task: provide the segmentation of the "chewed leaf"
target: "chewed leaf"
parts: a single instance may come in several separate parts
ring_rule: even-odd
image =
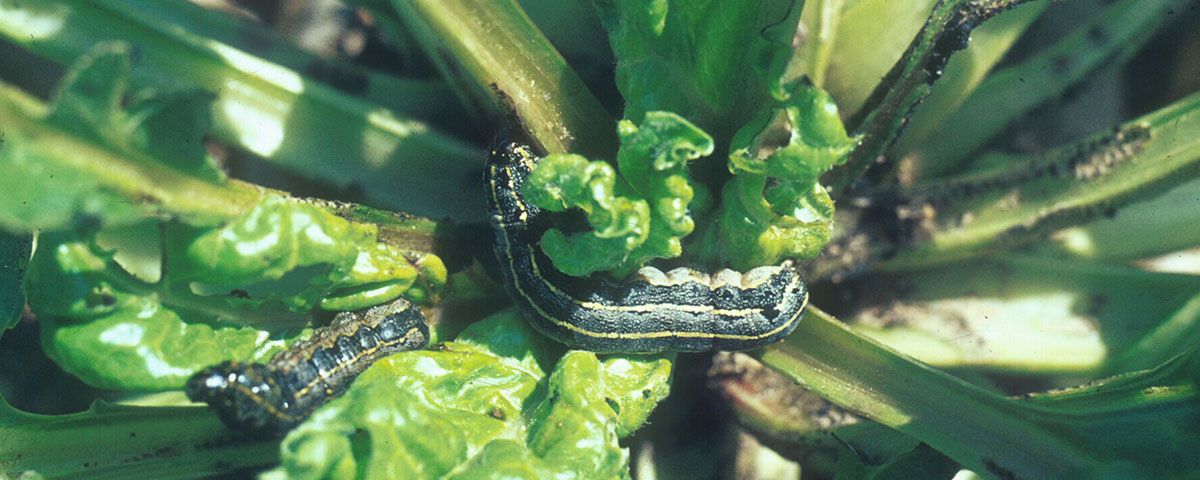
[[[708,135],[678,115],[668,112],[647,112],[641,126],[623,120],[617,130],[622,144],[616,156],[620,175],[607,163],[569,154],[550,155],[540,161],[526,183],[525,192],[530,203],[554,212],[576,207],[584,212],[592,231],[568,234],[552,228],[542,237],[541,246],[557,268],[570,275],[583,276],[600,270],[614,270],[619,274],[628,273],[654,258],[672,258],[682,255],[681,239],[693,231],[694,225],[688,207],[695,196],[694,187],[687,173],[687,162],[712,153],[714,143]]]
[[[738,132],[731,147],[729,168],[736,176],[724,187],[716,243],[707,247],[720,252],[721,258],[739,268],[775,263],[786,257],[810,258],[818,254],[832,236],[833,201],[819,181],[819,176],[845,160],[858,140],[847,135],[832,99],[823,90],[798,82],[790,88],[786,100]]]
[[[664,358],[617,357],[602,361],[590,352],[570,351],[546,374],[554,350],[511,309],[472,325],[455,340],[434,351],[401,352],[375,364],[359,378],[346,395],[330,403],[283,440],[281,466],[265,475],[270,479],[334,477],[345,478],[489,478],[506,475],[531,478],[568,474],[573,478],[626,478],[628,454],[618,443],[618,437],[630,434],[643,423],[651,408],[666,395],[672,363]]]
[[[665,399],[670,392],[673,369],[674,353],[655,356],[615,356],[604,359],[602,363],[603,384],[606,391],[606,399],[617,415],[617,435],[623,438],[633,433],[643,425],[659,402]]]

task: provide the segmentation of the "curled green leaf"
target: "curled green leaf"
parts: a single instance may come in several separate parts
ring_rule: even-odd
[[[674,112],[646,112],[641,126],[625,120],[618,127],[621,146],[617,154],[619,174],[607,163],[597,161],[589,162],[579,155],[561,154],[547,156],[530,175],[525,191],[530,203],[551,211],[579,208],[585,213],[592,232],[567,234],[557,229],[547,230],[540,245],[558,268],[569,275],[583,276],[600,270],[615,270],[618,275],[632,271],[654,258],[672,258],[682,255],[681,239],[693,231],[694,223],[688,207],[695,196],[695,189],[687,173],[688,162],[710,154],[714,149],[711,137]]]
[[[293,312],[302,313],[318,306],[334,309],[356,309],[392,300],[410,289],[421,273],[425,274],[421,298],[435,292],[445,283],[446,271],[438,258],[431,255],[411,255],[390,245],[377,242],[378,228],[373,224],[350,222],[319,206],[277,195],[269,195],[252,210],[216,229],[181,229],[170,244],[179,245],[177,254],[168,253],[170,280],[205,295],[229,296],[232,291],[245,302],[260,304],[277,301]]]
[[[722,208],[718,216],[716,248],[723,260],[739,268],[775,263],[787,257],[808,258],[816,256],[832,236],[833,201],[819,181],[819,175],[844,162],[858,140],[847,135],[832,98],[822,90],[804,83],[797,83],[790,88],[788,97],[778,105],[741,129],[734,137],[729,159],[729,169],[736,176],[725,185],[722,195]]]

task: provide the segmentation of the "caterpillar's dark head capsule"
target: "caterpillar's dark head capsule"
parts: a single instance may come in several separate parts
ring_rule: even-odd
[[[290,415],[285,411],[287,407],[283,395],[269,368],[261,364],[244,364],[228,361],[202,370],[191,377],[185,387],[186,394],[192,401],[208,403],[226,425],[234,429],[246,432],[256,436],[277,436],[296,424],[300,419]]]

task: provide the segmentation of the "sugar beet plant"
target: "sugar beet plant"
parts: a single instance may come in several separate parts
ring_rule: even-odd
[[[1156,271],[1133,261],[1200,246],[1200,95],[1182,96],[1083,137],[1012,153],[1018,120],[1044,117],[1088,79],[1109,78],[1157,33],[1195,19],[1195,1],[1114,0],[1088,10],[1058,37],[1020,40],[1031,24],[1075,2],[1004,0],[532,1],[352,0],[350,6],[369,15],[392,64],[389,69],[317,57],[243,19],[177,1],[87,0],[0,0],[5,62],[0,72],[0,246],[0,331],[7,330],[0,382],[0,475],[6,478],[184,478],[236,474],[273,478],[647,478],[797,475],[797,460],[805,478],[1195,478],[1200,466],[1200,276]],[[813,293],[808,313],[785,341],[743,354],[598,354],[559,346],[528,326],[499,283],[484,212],[483,162],[495,137],[523,139],[543,158],[523,191],[531,203],[556,214],[539,247],[564,274],[620,280],[644,265],[749,268],[795,259]],[[419,305],[432,324],[431,348],[394,354],[370,366],[349,388],[279,440],[242,435],[181,394],[187,378],[212,363],[268,359],[338,313],[404,297]],[[30,402],[30,397],[93,405],[77,414]],[[20,381],[47,357],[62,372]],[[40,346],[22,348],[14,336],[37,329]]]

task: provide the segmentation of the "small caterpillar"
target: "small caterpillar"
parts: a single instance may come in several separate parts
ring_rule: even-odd
[[[419,309],[407,300],[399,299],[389,304],[371,308],[364,311],[339,313],[328,326],[317,329],[310,338],[295,343],[287,350],[279,352],[266,363],[243,363],[228,361],[205,369],[192,376],[186,384],[186,393],[191,400],[209,403],[225,424],[236,430],[258,436],[268,437],[281,435],[304,420],[318,407],[344,392],[355,378],[375,361],[396,352],[424,347],[429,339],[427,322]]]
[[[688,269],[677,269],[667,273],[644,267],[632,281],[617,285],[605,282],[598,285],[557,272],[538,246],[541,230],[532,226],[546,223],[541,209],[527,203],[519,189],[537,162],[529,147],[511,142],[492,149],[485,172],[492,226],[496,236],[495,248],[507,291],[534,327],[549,337],[573,347],[599,352],[650,353],[669,351],[746,350],[776,342],[794,330],[807,305],[808,295],[805,285],[791,260],[776,266],[757,267],[744,274],[727,269],[711,275]]]

